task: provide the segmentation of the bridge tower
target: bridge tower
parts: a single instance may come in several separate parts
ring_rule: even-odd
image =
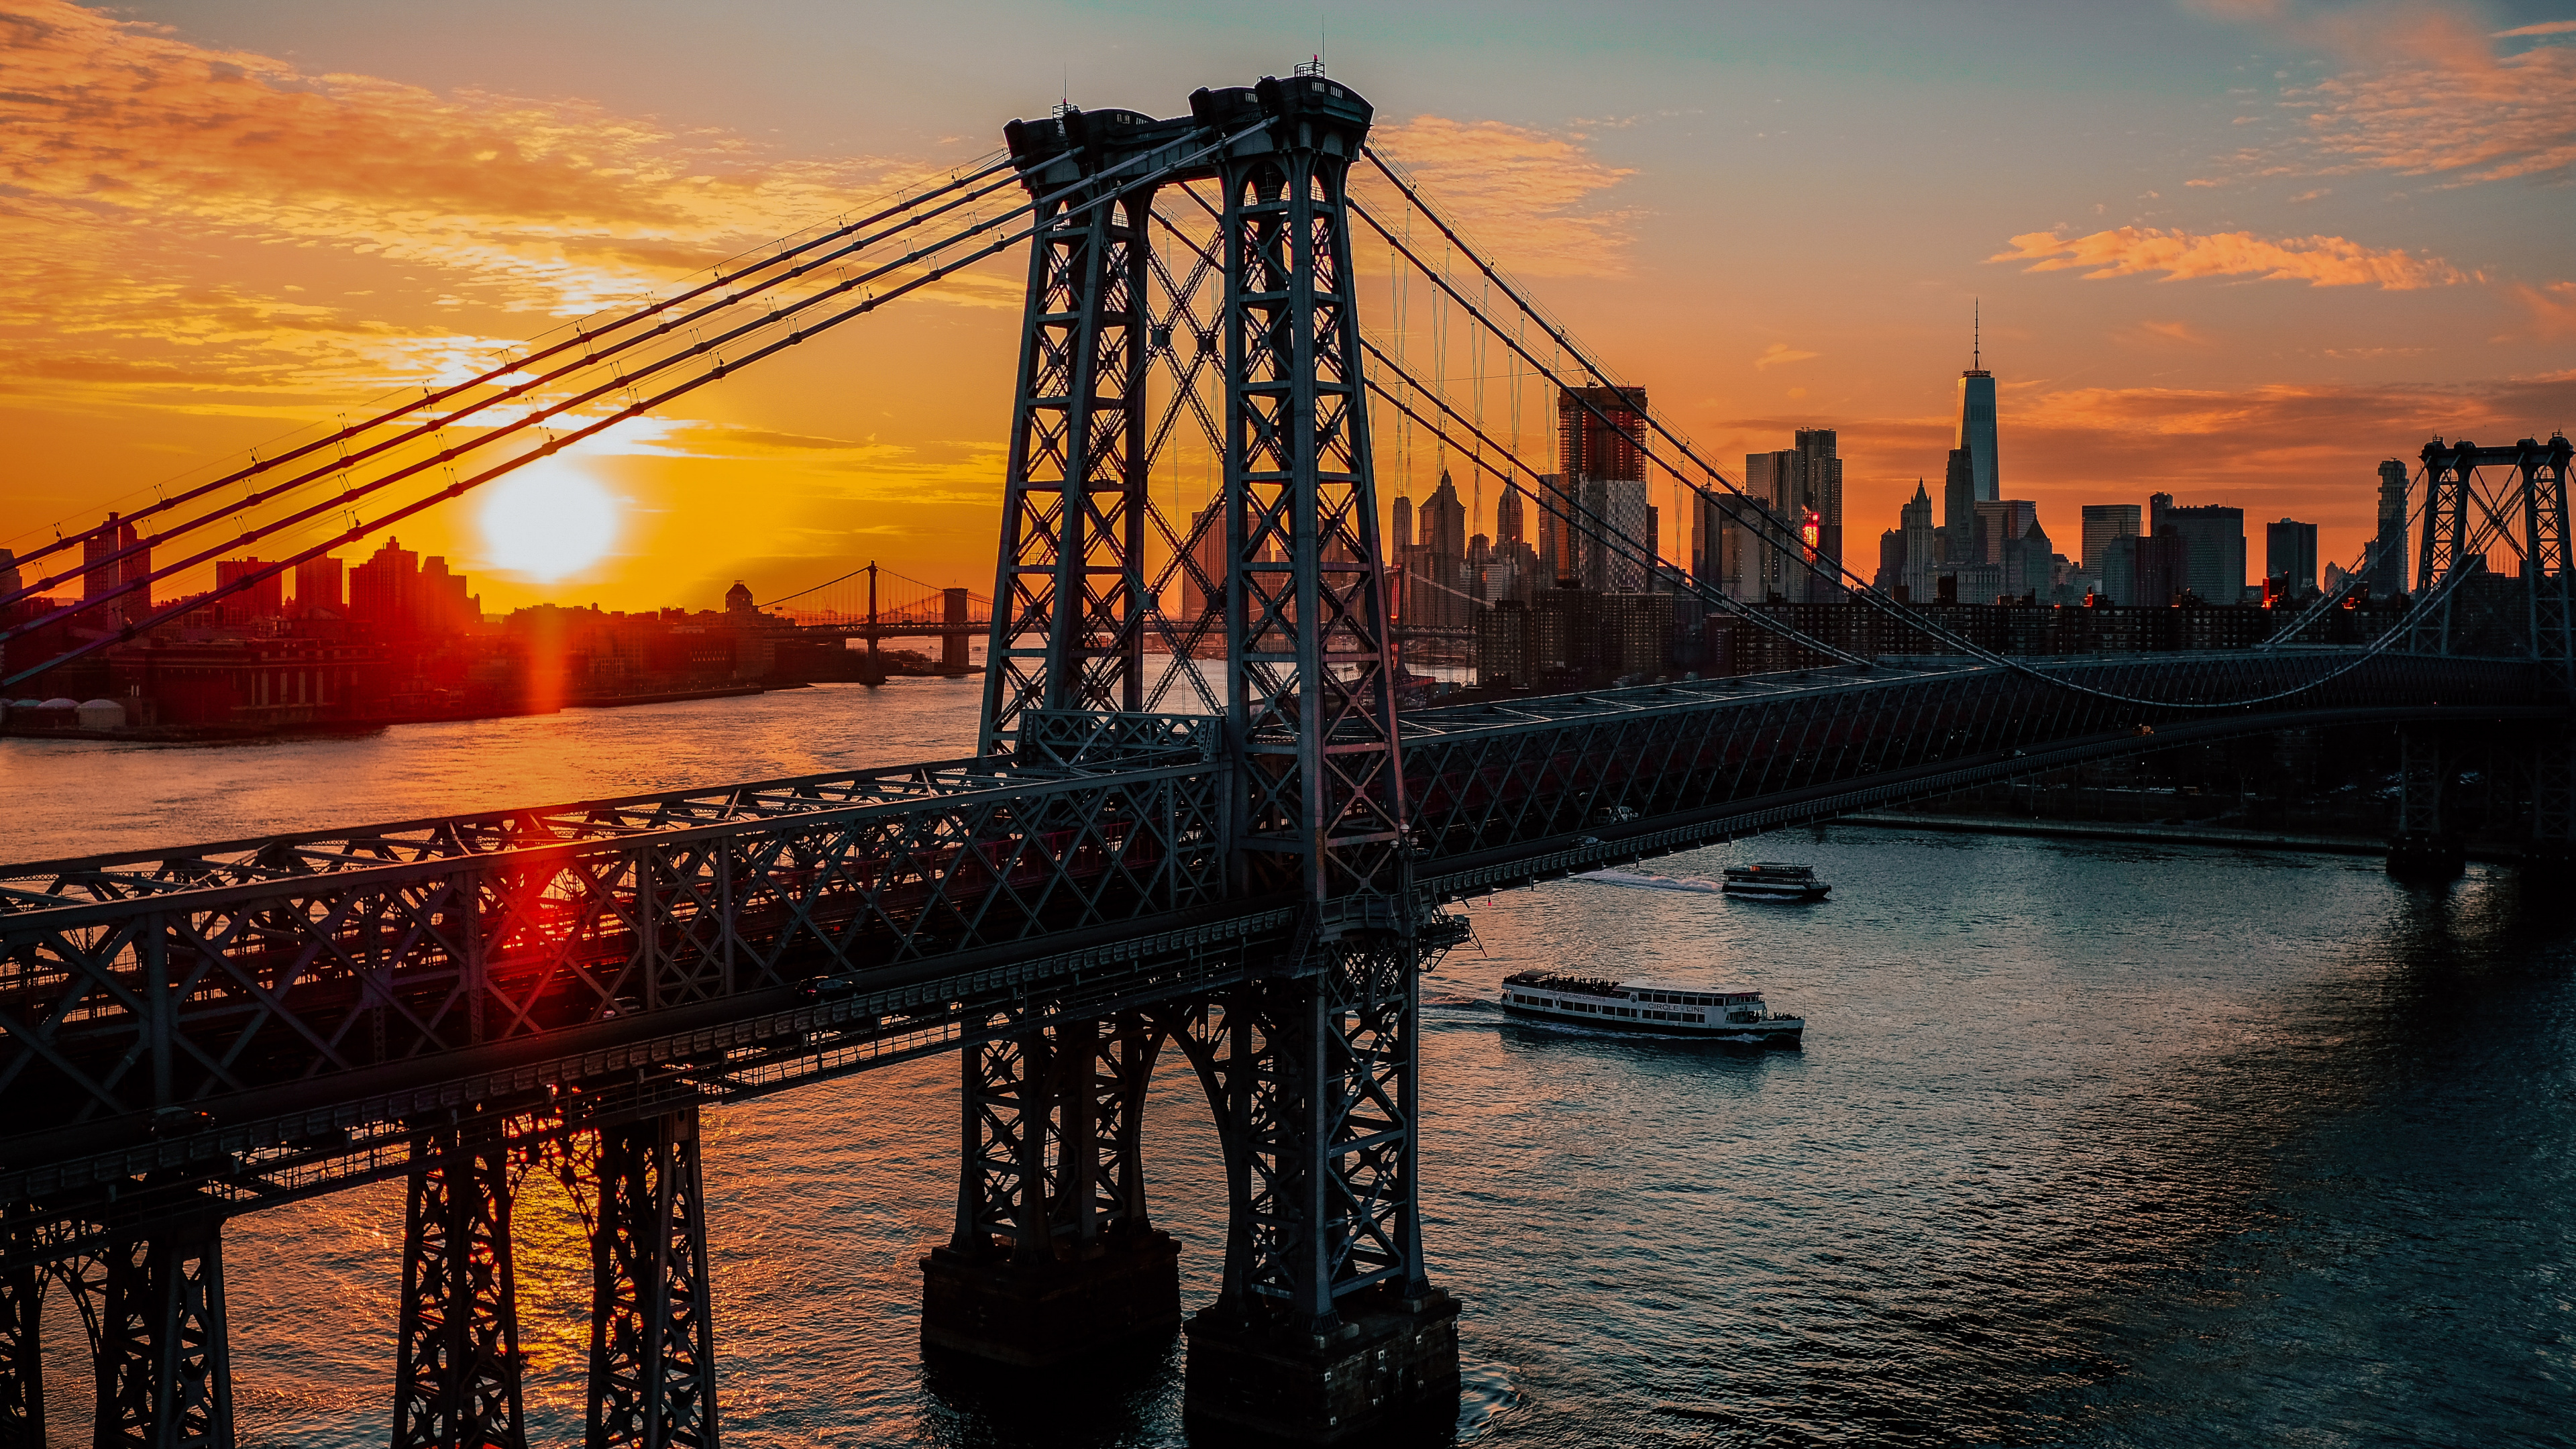
[[[2561,434],[2544,441],[2527,437],[2504,447],[2432,440],[2420,453],[2427,491],[2417,582],[2418,611],[2404,624],[2410,649],[2425,653],[2526,653],[2545,669],[2561,695],[2576,695],[2576,579],[2571,579],[2567,473],[2576,448]],[[2563,866],[2576,852],[2576,737],[2562,729],[2543,730],[2524,740],[2464,739],[2436,725],[2409,725],[2402,729],[2399,825],[2388,856],[2391,873],[2432,878],[2454,877],[2464,864],[2459,828],[2444,799],[2472,743],[2485,751],[2491,792],[2499,764],[2530,784],[2532,860]],[[2523,559],[2518,593],[2507,579],[2488,579],[2481,543],[2493,534],[2510,538]],[[2511,470],[2510,496],[2499,502],[2474,481],[2481,467]]]
[[[1220,737],[1232,780],[1223,836],[1235,892],[1289,906],[1264,968],[1239,988],[1098,1021],[1033,1022],[965,1052],[959,1207],[955,1234],[925,1259],[924,1346],[1009,1363],[1061,1362],[1112,1339],[1166,1332],[1179,1317],[1175,1246],[1147,1222],[1136,1128],[1145,1083],[1160,1045],[1179,1041],[1206,1086],[1227,1155],[1230,1228],[1216,1302],[1190,1319],[1187,1407],[1192,1419],[1322,1441],[1361,1433],[1415,1409],[1445,1420],[1456,1404],[1455,1302],[1430,1286],[1421,1251],[1417,1152],[1419,979],[1432,911],[1413,889],[1396,724],[1392,640],[1363,387],[1356,275],[1345,188],[1373,117],[1369,103],[1316,70],[1194,95],[1186,119],[1082,111],[1008,128],[1014,157],[1047,209],[1032,257],[981,743],[1019,768],[1057,768],[1057,741],[1114,736],[1141,703],[1143,459],[1144,357],[1158,329],[1144,294],[1150,191],[1130,176],[1215,185],[1222,298],[1226,712]]]

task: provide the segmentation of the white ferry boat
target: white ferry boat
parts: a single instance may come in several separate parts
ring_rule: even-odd
[[[1790,901],[1812,901],[1824,899],[1831,886],[1817,878],[1809,866],[1764,861],[1756,864],[1723,867],[1721,890],[1727,896],[1755,899]]]
[[[1793,1047],[1801,1044],[1804,1019],[1768,1013],[1760,992],[1648,981],[1620,982],[1534,971],[1514,974],[1503,982],[1499,1004],[1508,1015],[1602,1028]]]

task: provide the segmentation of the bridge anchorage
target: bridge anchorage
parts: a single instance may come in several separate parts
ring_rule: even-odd
[[[1141,1165],[1143,1093],[1166,1049],[1188,1064],[1214,1111],[1229,1190],[1224,1266],[1212,1304],[1189,1319],[1185,1412],[1217,1437],[1345,1441],[1455,1414],[1457,1305],[1433,1284],[1421,1237],[1419,977],[1465,930],[1443,902],[2101,758],[2286,729],[2357,723],[2408,730],[2406,829],[2437,869],[2460,803],[2446,795],[2469,748],[2525,761],[2541,840],[2571,839],[2566,442],[2428,448],[2425,565],[2404,621],[2368,646],[2314,646],[2333,595],[2256,649],[2030,660],[1995,654],[1887,596],[1854,595],[1888,650],[1855,651],[1721,597],[1701,601],[1790,640],[1812,664],[1783,673],[1395,713],[1396,668],[1364,402],[1372,394],[1675,592],[1697,589],[1362,340],[1353,288],[1351,219],[1411,259],[1408,245],[1348,191],[1359,163],[1372,164],[1582,371],[1564,375],[1443,276],[1423,274],[1552,386],[1616,386],[1366,149],[1369,105],[1320,74],[1194,94],[1186,118],[1081,111],[1009,128],[1010,156],[874,215],[781,243],[700,286],[220,480],[284,497],[326,479],[332,505],[460,458],[492,464],[366,526],[377,529],[1024,240],[1030,270],[978,743],[971,758],[0,867],[0,1446],[44,1443],[41,1304],[58,1287],[81,1306],[96,1372],[96,1443],[231,1445],[222,1227],[233,1216],[373,1181],[407,1182],[391,1440],[400,1447],[524,1445],[511,1206],[528,1172],[559,1174],[587,1218],[593,1257],[585,1444],[715,1446],[719,1413],[700,1110],[940,1052],[960,1057],[959,1186],[954,1229],[923,1260],[923,1350],[1024,1367],[1171,1330],[1182,1318],[1175,1243],[1153,1226]],[[1144,488],[1160,429],[1191,406],[1224,462],[1223,502],[1177,539]],[[1734,486],[1651,415],[1629,441],[1721,512]],[[1147,629],[1172,667],[1221,651],[1223,678],[1194,714],[1160,712]],[[944,592],[935,619],[863,610],[859,628],[956,634],[972,599]],[[906,231],[1015,185],[1028,201],[917,245]],[[610,395],[634,401],[537,445],[527,427]],[[1184,566],[1198,606],[1178,630],[1155,602]],[[1180,392],[1149,428],[1147,371],[1158,364]],[[2499,536],[2525,556],[2518,582],[2484,564]],[[1149,224],[1191,258],[1178,277],[1149,243]],[[2509,462],[2512,494],[2476,477]]]

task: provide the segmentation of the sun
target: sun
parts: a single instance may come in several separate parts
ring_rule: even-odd
[[[552,583],[587,569],[606,555],[617,539],[619,504],[594,478],[559,460],[546,459],[528,465],[491,484],[479,515],[489,568],[541,582]]]

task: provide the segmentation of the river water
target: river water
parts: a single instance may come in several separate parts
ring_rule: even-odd
[[[1535,1446],[1705,1444],[2450,1445],[2576,1443],[2576,943],[2565,888],[2482,866],[2448,887],[2395,885],[2369,859],[1905,833],[1841,826],[1675,856],[1652,869],[1694,876],[1751,856],[1807,860],[1836,884],[1829,904],[1796,908],[1574,880],[1476,903],[1477,943],[1450,954],[1426,983],[1426,1238],[1436,1281],[1464,1300],[1462,1441]],[[1101,1371],[1049,1382],[925,1376],[916,1350],[917,1253],[946,1234],[954,1195],[955,1065],[914,1063],[710,1113],[709,1189],[727,1444],[1179,1445],[1179,1346]],[[0,857],[11,860],[964,754],[977,693],[972,682],[904,682],[213,749],[0,741]],[[384,1442],[403,1203],[392,1183],[236,1220],[226,1238],[227,1283],[245,1444],[310,1449]],[[1811,1019],[1803,1052],[1754,1054],[1505,1023],[1484,1001],[1504,973],[1539,965],[1741,982]],[[540,1176],[518,1208],[519,1281],[537,1442],[579,1442],[588,1262],[569,1201]],[[1185,1302],[1213,1292],[1224,1204],[1212,1130],[1187,1070],[1167,1059],[1146,1122],[1155,1214],[1182,1241]],[[48,1303],[54,1443],[85,1443],[86,1367],[66,1294]]]

